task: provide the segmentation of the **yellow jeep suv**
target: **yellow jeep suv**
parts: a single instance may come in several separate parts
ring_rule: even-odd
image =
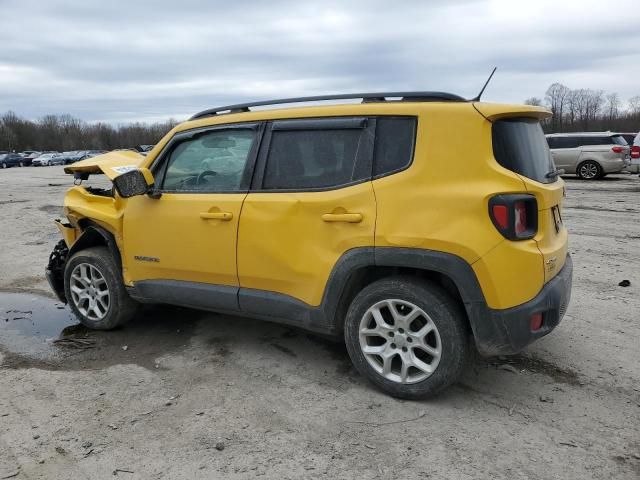
[[[127,151],[112,152],[67,166],[64,171],[74,174],[76,186],[70,188],[64,200],[66,222],[56,221],[64,239],[52,253],[46,274],[54,290],[86,327],[109,330],[131,319],[140,303],[163,303],[253,317],[343,338],[355,367],[374,384],[395,397],[418,398],[435,394],[456,380],[463,371],[473,344],[484,355],[515,353],[559,324],[571,296],[572,263],[567,251],[567,232],[562,222],[563,182],[554,166],[539,120],[550,114],[540,107],[483,103],[440,92],[395,92],[298,98],[229,106],[203,111],[170,131],[146,157]],[[257,106],[346,99],[361,99],[363,102],[259,110]],[[111,190],[81,186],[90,174],[105,174],[113,183]]]

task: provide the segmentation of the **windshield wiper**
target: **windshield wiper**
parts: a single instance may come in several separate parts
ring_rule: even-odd
[[[562,169],[554,169],[546,174],[545,177],[546,178],[558,177],[560,175],[564,174],[566,170]]]

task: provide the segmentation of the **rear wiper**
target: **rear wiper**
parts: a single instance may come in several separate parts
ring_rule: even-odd
[[[565,170],[563,169],[556,169],[549,172],[545,175],[545,178],[549,178],[556,177],[565,173]]]

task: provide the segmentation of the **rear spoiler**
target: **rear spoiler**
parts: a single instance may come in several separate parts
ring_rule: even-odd
[[[552,112],[543,107],[520,104],[504,104],[492,103],[474,102],[472,105],[484,118],[491,122],[504,118],[513,117],[525,117],[534,118],[541,120],[552,116]]]

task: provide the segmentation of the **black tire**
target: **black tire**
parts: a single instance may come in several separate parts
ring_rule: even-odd
[[[3,162],[1,165],[3,169],[6,169],[7,168],[7,164]]]
[[[24,164],[21,160],[19,163],[19,167],[24,167]]]
[[[112,256],[105,247],[92,247],[77,252],[69,259],[65,267],[64,280],[65,295],[73,312],[81,323],[89,328],[97,330],[109,330],[128,322],[135,314],[139,304],[128,295],[124,286],[121,273]],[[108,307],[102,318],[92,318],[81,310],[77,303],[82,304],[84,302],[76,302],[71,290],[73,279],[71,278],[74,271],[81,264],[88,265],[96,269],[106,282],[108,290]],[[83,310],[88,310],[85,306]]]
[[[591,160],[587,160],[580,163],[576,169],[576,173],[579,178],[583,180],[596,180],[602,177],[603,171],[602,167],[595,161]]]
[[[377,281],[369,285],[356,295],[349,308],[345,321],[345,340],[348,352],[356,369],[376,386],[392,396],[407,399],[419,399],[434,396],[456,381],[463,372],[467,364],[470,352],[469,332],[466,316],[460,304],[451,298],[446,291],[436,284],[411,277],[392,277]],[[390,299],[411,304],[426,313],[435,326],[439,337],[441,351],[439,362],[430,376],[414,383],[403,383],[386,378],[371,365],[362,350],[360,339],[360,325],[366,313],[381,302]],[[410,355],[415,355],[416,343],[410,344],[401,339],[404,345],[411,349]],[[403,338],[410,336],[408,331],[403,333]],[[391,347],[397,348],[392,342]],[[403,346],[402,352],[407,352]],[[393,340],[398,338],[397,333]]]

